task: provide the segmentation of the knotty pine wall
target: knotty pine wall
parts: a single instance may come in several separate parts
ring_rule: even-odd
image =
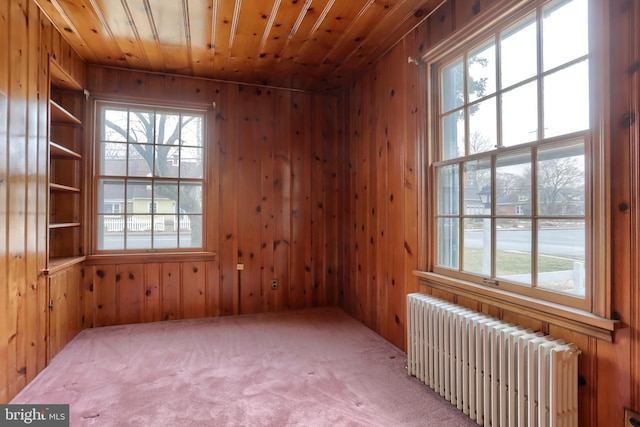
[[[408,35],[391,51],[345,91],[348,116],[348,185],[350,198],[346,221],[349,225],[347,248],[349,253],[343,281],[343,308],[399,347],[405,348],[405,294],[418,290],[536,329],[577,344],[582,352],[579,358],[579,373],[587,382],[579,388],[580,427],[623,426],[624,407],[640,410],[640,255],[640,211],[637,204],[640,199],[640,75],[640,2],[625,0],[612,0],[610,13],[611,87],[601,89],[610,94],[611,112],[611,163],[612,311],[621,321],[621,328],[615,332],[613,343],[603,341],[512,311],[436,289],[414,277],[411,271],[425,265],[425,255],[417,238],[425,233],[422,224],[417,222],[417,208],[424,203],[419,189],[424,183],[424,171],[420,166],[424,152],[419,148],[424,144],[428,129],[425,113],[426,69],[407,63],[407,57],[423,57],[429,48],[466,25],[473,25],[474,19],[496,1],[449,0],[434,15]]]
[[[341,239],[339,215],[343,194],[340,190],[344,117],[340,112],[342,105],[338,96],[306,93],[302,92],[92,66],[88,66],[87,83],[93,98],[167,103],[167,99],[209,109],[208,150],[209,169],[208,204],[204,207],[208,233],[205,237],[207,249],[216,253],[215,259],[195,262],[187,259],[157,261],[134,258],[93,259],[88,262],[92,279],[87,285],[94,298],[92,325],[97,326],[125,323],[194,317],[242,314],[333,305],[338,305]],[[278,279],[278,290],[271,290],[271,279]],[[237,264],[244,264],[244,270],[237,270]]]
[[[5,46],[0,63],[0,281],[0,402],[7,402],[20,391],[79,330],[87,327],[194,317],[240,314],[333,305],[338,305],[342,241],[340,213],[344,195],[339,186],[342,176],[344,104],[335,96],[85,66],[31,0],[17,0],[0,4],[0,46]],[[97,96],[167,104],[167,100],[210,107],[208,204],[204,208],[208,225],[207,248],[216,256],[185,258],[139,258],[93,259],[48,277],[43,274],[47,255],[47,150],[48,66],[50,56]],[[85,196],[90,207],[92,184],[88,178]],[[270,285],[273,277],[279,280],[279,289],[272,291]],[[50,300],[54,302],[54,311],[47,309]],[[244,264],[243,271],[236,270],[236,264]]]
[[[84,81],[84,65],[32,1],[28,0],[0,1],[0,112],[0,402],[6,402],[28,383],[48,363],[48,279],[42,272],[46,265],[47,222],[47,145],[48,71],[49,57],[55,58],[77,81]],[[68,314],[65,334],[74,335],[80,326],[76,311]],[[78,306],[78,291],[66,297],[71,307]]]

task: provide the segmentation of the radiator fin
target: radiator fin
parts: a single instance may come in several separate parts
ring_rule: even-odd
[[[423,382],[480,425],[496,427],[578,427],[578,350],[576,346],[524,328],[431,296],[417,293],[407,296],[408,373]]]

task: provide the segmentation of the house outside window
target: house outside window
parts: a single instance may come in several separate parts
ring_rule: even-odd
[[[95,215],[96,253],[127,251],[139,252],[177,250],[193,251],[203,249],[203,206],[205,159],[205,112],[200,110],[182,109],[169,109],[157,106],[124,104],[104,101],[96,101],[96,162],[95,181],[97,198]]]
[[[434,132],[431,192],[435,194],[431,227],[434,231],[433,272],[455,279],[587,310],[592,308],[594,267],[597,249],[592,243],[601,238],[595,234],[593,206],[602,201],[594,190],[598,176],[594,173],[599,141],[594,134],[590,78],[594,69],[590,44],[590,0],[585,0],[536,1],[464,44],[430,61]]]

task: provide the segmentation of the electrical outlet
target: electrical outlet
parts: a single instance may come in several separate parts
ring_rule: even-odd
[[[640,427],[640,413],[627,408],[625,408],[625,416],[624,421],[625,419],[624,427]]]
[[[271,289],[273,290],[277,290],[278,288],[278,280],[276,279],[272,279],[271,284]]]

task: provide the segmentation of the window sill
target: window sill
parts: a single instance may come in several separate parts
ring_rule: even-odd
[[[426,284],[435,288],[514,312],[535,318],[586,335],[609,342],[613,342],[613,332],[621,326],[622,322],[597,316],[592,313],[529,297],[517,295],[497,289],[491,289],[469,282],[453,279],[443,275],[429,272],[414,270],[414,275]]]
[[[153,263],[182,262],[189,261],[193,262],[200,261],[211,261],[215,260],[216,252],[163,252],[161,253],[153,253],[147,254],[133,253],[103,254],[86,256],[85,265],[105,265],[117,263],[118,264],[138,264]]]

